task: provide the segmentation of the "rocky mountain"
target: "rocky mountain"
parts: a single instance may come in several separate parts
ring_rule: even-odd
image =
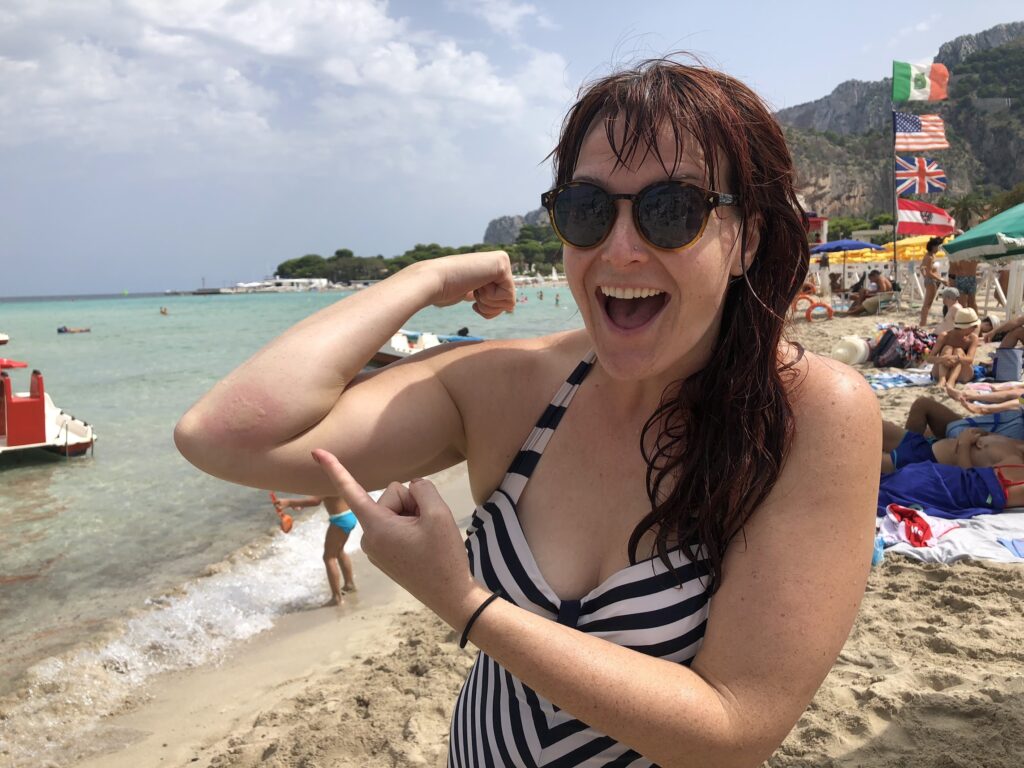
[[[941,45],[935,59],[950,69],[950,99],[942,102],[915,102],[897,106],[901,111],[938,113],[944,118],[950,149],[926,154],[939,160],[949,179],[948,195],[953,198],[977,192],[986,194],[1006,190],[1024,182],[1024,21],[998,25],[980,33],[961,36]],[[851,80],[839,84],[828,96],[777,112],[796,161],[800,191],[809,208],[828,216],[868,216],[892,210],[892,177],[891,78],[870,82]],[[483,242],[499,244],[514,242],[522,225],[546,222],[546,213],[540,208],[524,216],[504,216],[489,223]]]
[[[990,192],[1008,189],[1024,181],[1024,21],[999,25],[978,34],[962,36],[942,45],[935,60],[950,68],[950,98],[944,102],[900,104],[897,109],[916,112],[936,112],[944,118],[950,149],[934,153],[949,178],[948,196],[957,197],[976,192]],[[782,110],[777,113],[795,156],[802,194],[810,207],[828,216],[864,216],[892,209],[891,79],[876,82],[848,81],[841,84],[829,95],[815,101]]]
[[[543,208],[539,208],[522,216],[520,215],[502,216],[488,223],[482,243],[500,245],[515,243],[521,228],[525,225],[535,226],[548,223],[548,212]]]

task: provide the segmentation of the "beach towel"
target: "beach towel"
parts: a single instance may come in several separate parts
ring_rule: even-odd
[[[908,465],[889,474],[882,475],[879,489],[877,515],[884,516],[889,505],[895,504],[907,507],[919,507],[929,516],[947,519],[960,519],[999,512],[1005,507],[1006,498],[992,468],[973,468],[969,469],[929,462],[923,462]]]
[[[1000,542],[1013,540],[1024,541],[1024,508],[1015,508],[996,515],[992,514],[958,520],[959,527],[941,536],[934,545],[926,547],[914,547],[906,542],[901,542],[885,549],[885,555],[903,555],[919,561],[938,563],[952,563],[963,559],[988,560],[1009,563],[1024,564],[1024,559]]]
[[[904,373],[874,373],[865,375],[871,388],[876,391],[882,391],[897,388],[923,386],[928,386],[934,383],[929,374]]]
[[[1005,547],[1018,558],[1024,559],[1024,538],[1013,539],[1001,538],[997,538],[997,541]]]

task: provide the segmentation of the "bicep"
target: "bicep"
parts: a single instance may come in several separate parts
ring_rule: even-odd
[[[877,401],[865,384],[843,376],[832,384],[832,393],[805,398],[809,404],[799,408],[796,433],[783,473],[772,493],[730,545],[725,558],[722,585],[713,598],[704,643],[692,667],[733,702],[735,715],[751,727],[762,728],[781,740],[797,720],[833,664],[846,639],[857,612],[868,575],[874,527],[881,432]],[[807,466],[816,468],[814,479],[808,479]]]
[[[377,371],[362,374],[346,387],[325,417],[302,432],[267,451],[238,457],[240,479],[227,478],[241,483],[298,492],[329,494],[333,491],[324,474],[311,458],[311,451],[319,447],[335,454],[365,488],[378,488],[393,480],[401,481],[435,472],[459,462],[463,459],[464,431],[459,409],[437,371],[444,364],[428,353],[421,353],[423,359],[403,361]],[[302,397],[299,388],[293,396]]]

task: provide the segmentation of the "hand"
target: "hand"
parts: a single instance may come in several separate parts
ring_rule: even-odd
[[[457,255],[420,262],[424,269],[430,269],[434,271],[438,284],[432,304],[439,307],[450,306],[464,300],[474,301],[473,309],[484,318],[491,319],[506,311],[515,310],[516,292],[508,256],[503,250]]]
[[[369,560],[456,630],[461,630],[472,613],[488,593],[472,578],[463,541],[449,509],[431,482],[419,479],[411,481],[408,488],[396,482],[391,483],[376,503],[330,452],[318,448],[312,454],[340,496],[347,500],[363,530],[361,545]]]

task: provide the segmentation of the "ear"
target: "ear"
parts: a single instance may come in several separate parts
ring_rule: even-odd
[[[738,239],[735,246],[730,267],[730,276],[735,277],[740,277],[748,270],[753,263],[759,246],[762,220],[758,215],[750,218],[746,223],[747,233],[747,240],[746,247],[742,248],[742,241]]]

